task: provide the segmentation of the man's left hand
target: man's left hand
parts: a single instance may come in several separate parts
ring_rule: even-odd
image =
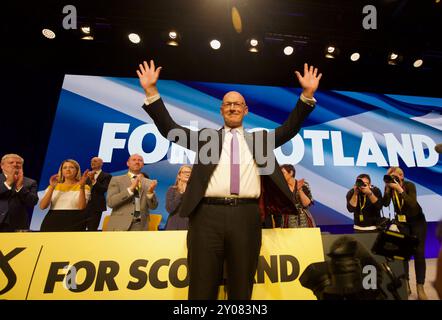
[[[158,183],[157,180],[152,180],[152,182],[149,187],[147,191],[149,193],[153,193]]]
[[[303,77],[298,71],[295,71],[295,73],[301,86],[303,90],[302,94],[307,98],[311,99],[313,96],[319,85],[319,82],[322,76],[322,72],[318,75],[318,69],[311,66],[309,67],[307,63],[305,63],[304,66],[304,73]]]

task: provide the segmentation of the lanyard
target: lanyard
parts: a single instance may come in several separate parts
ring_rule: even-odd
[[[394,190],[394,197],[393,201],[396,200],[397,207],[398,207],[400,212],[402,213],[401,209],[402,209],[404,203],[404,199],[402,198],[401,200],[403,201],[399,201],[399,197],[397,192],[398,191]]]
[[[367,197],[364,195],[363,199],[363,203],[362,201],[358,196],[359,200],[360,210],[362,214],[362,211],[366,204]]]

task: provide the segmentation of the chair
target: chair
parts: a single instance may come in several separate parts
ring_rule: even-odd
[[[162,215],[160,214],[149,214],[150,218],[148,226],[148,231],[158,231],[158,228],[160,223],[162,219]]]
[[[110,218],[110,215],[106,215],[108,216],[105,216],[103,220],[102,231],[108,231],[107,228],[108,223]]]

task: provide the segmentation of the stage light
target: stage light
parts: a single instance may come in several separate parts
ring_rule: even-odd
[[[166,43],[167,45],[172,46],[179,46],[179,42],[180,36],[176,31],[172,30],[168,33],[168,39]]]
[[[94,37],[92,36],[85,36],[80,39],[84,40],[94,40]]]
[[[423,65],[423,61],[422,59],[418,59],[414,61],[413,66],[416,68],[418,68],[422,66]]]
[[[136,44],[140,43],[141,39],[139,35],[135,33],[130,33],[128,36],[129,40],[133,43]]]
[[[351,61],[353,61],[354,62],[359,60],[360,58],[360,54],[357,52],[353,52],[355,53],[352,53],[350,57]]]
[[[84,34],[88,34],[89,35],[91,31],[90,27],[88,26],[83,26],[82,28],[81,26],[81,30]]]
[[[231,15],[232,23],[235,30],[238,34],[242,32],[242,23],[241,16],[238,9],[234,6],[233,8],[232,6]]]
[[[170,31],[169,34],[169,38],[173,40],[177,39],[177,35],[178,36],[176,31]]]
[[[261,41],[254,37],[255,38],[249,38],[246,43],[246,47],[247,47],[249,52],[255,53],[259,52],[261,44]]]
[[[388,56],[388,64],[391,65],[396,65],[402,61],[403,57],[399,53],[395,52],[390,52]]]
[[[288,56],[292,54],[293,54],[294,50],[295,49],[291,46],[286,46],[283,50],[284,54]]]
[[[47,38],[50,39],[54,39],[56,36],[55,32],[49,29],[46,29],[46,28],[42,30],[42,34]]]
[[[336,58],[339,53],[339,49],[335,46],[334,45],[330,45],[326,47],[325,52],[325,57],[329,59],[333,59]]]
[[[210,41],[210,45],[212,49],[216,50],[220,49],[221,45],[221,42],[219,40],[215,39],[214,39]]]
[[[390,54],[390,60],[396,60],[398,58],[398,54],[397,54],[393,52],[393,53]]]

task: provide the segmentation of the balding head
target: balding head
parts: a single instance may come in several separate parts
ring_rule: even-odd
[[[248,113],[248,108],[246,104],[243,96],[238,92],[234,91],[230,91],[224,95],[222,104],[221,109],[221,114],[224,119],[225,125],[231,128],[235,128],[241,126],[243,121],[244,116]]]
[[[95,171],[101,170],[103,164],[103,160],[101,158],[97,157],[93,157],[91,160],[91,168],[94,172]]]

